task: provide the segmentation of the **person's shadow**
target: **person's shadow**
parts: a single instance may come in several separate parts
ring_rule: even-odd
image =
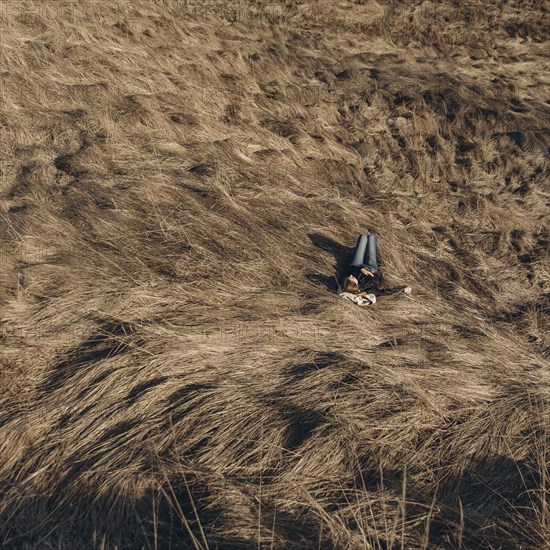
[[[308,236],[313,244],[319,248],[330,252],[334,255],[335,262],[333,265],[335,273],[328,275],[317,273],[312,273],[306,274],[307,279],[316,284],[321,284],[325,286],[330,290],[335,292],[338,288],[337,279],[339,283],[345,275],[351,261],[355,247],[355,241],[351,247],[343,245],[324,235],[317,233],[309,233]]]

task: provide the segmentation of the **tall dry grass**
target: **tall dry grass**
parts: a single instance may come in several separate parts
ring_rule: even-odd
[[[549,198],[548,7],[542,2],[382,2],[222,3],[167,0],[73,2],[1,2],[1,250],[0,539],[6,548],[545,548],[549,539]],[[390,297],[365,310],[335,296],[334,289],[360,231],[380,234],[380,264],[388,285],[412,284],[412,295]]]

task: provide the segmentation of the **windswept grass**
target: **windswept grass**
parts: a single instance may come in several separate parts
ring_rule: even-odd
[[[52,0],[40,3],[2,1],[0,176],[1,255],[0,540],[8,548],[419,548],[547,548],[550,537],[549,197],[548,7],[542,2],[400,2],[204,3],[176,0],[72,3]],[[333,293],[359,232],[379,233],[380,261],[388,286],[411,284],[413,294],[383,298],[372,308],[361,309]]]

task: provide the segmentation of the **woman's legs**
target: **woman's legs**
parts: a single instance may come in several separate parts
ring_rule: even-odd
[[[374,232],[368,235],[366,254],[365,257],[364,265],[375,274],[379,273],[378,272],[377,257],[377,250],[378,246],[377,241],[377,236]]]
[[[358,238],[355,248],[354,255],[352,261],[350,265],[352,267],[361,267],[366,264],[364,264],[365,256],[367,248],[368,238],[366,234],[361,234]]]

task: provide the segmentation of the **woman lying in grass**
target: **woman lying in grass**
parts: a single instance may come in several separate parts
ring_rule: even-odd
[[[349,299],[362,306],[368,305],[376,303],[376,297],[385,296],[402,292],[409,294],[413,289],[409,286],[403,286],[387,289],[381,287],[382,278],[378,268],[376,255],[377,255],[377,235],[373,233],[368,235],[362,234],[359,236],[356,244],[353,258],[343,282],[343,288],[339,287],[338,294],[342,297]]]

